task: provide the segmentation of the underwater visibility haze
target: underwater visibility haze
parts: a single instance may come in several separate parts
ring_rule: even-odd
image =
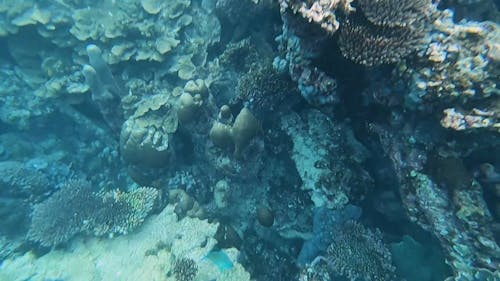
[[[0,0],[0,281],[462,281],[500,281],[500,1],[491,0]]]

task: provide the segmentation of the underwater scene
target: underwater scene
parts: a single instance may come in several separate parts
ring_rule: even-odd
[[[0,0],[0,281],[462,281],[500,281],[500,0]]]

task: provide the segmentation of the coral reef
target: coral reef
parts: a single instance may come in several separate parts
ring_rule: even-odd
[[[110,234],[125,234],[139,225],[152,209],[158,193],[154,188],[141,188],[122,195],[119,191],[114,191],[101,197],[93,193],[89,182],[82,180],[70,180],[46,200],[34,206],[31,225],[27,235],[29,239],[38,242],[44,246],[54,246],[66,242],[79,232],[89,232],[97,235]]]
[[[343,209],[337,210],[333,210],[322,207],[314,209],[313,224],[313,235],[310,239],[305,241],[297,258],[297,262],[301,265],[311,264],[320,254],[326,252],[328,247],[333,243],[336,233],[346,222],[359,219],[361,215],[361,210],[359,207],[352,205],[346,205]]]
[[[85,77],[85,79],[91,90],[92,94],[92,99],[97,105],[101,114],[108,124],[115,132],[119,131],[120,126],[123,121],[122,113],[119,110],[120,96],[123,94],[111,73],[111,71],[103,58],[101,49],[95,45],[91,44],[86,47],[87,54],[89,58],[89,65],[84,65],[82,72]]]
[[[162,280],[169,281],[244,280],[373,280],[470,281],[499,279],[500,190],[499,87],[499,36],[497,3],[492,0],[374,0],[187,0],[21,1],[0,0],[0,280]]]
[[[107,239],[90,238],[86,239],[75,239],[71,244],[72,251],[60,250],[54,250],[39,258],[32,251],[16,258],[5,260],[1,266],[0,279],[13,281],[30,279],[34,281],[57,279],[91,280],[96,277],[105,280],[136,280],[144,278],[151,280],[176,281],[175,276],[167,276],[167,272],[173,270],[172,266],[177,257],[183,257],[195,261],[198,268],[197,280],[250,280],[250,276],[237,261],[238,251],[234,249],[224,250],[234,265],[232,270],[221,272],[216,265],[204,258],[212,249],[217,242],[213,237],[217,230],[217,224],[194,218],[185,218],[179,221],[173,211],[174,207],[169,205],[159,214],[147,219],[141,229],[128,235]]]
[[[0,10],[1,31],[12,57],[20,67],[6,71],[19,77],[19,84],[9,80],[11,90],[21,92],[28,103],[24,104],[17,99],[11,101],[7,100],[4,106],[6,110],[18,114],[11,114],[2,118],[19,127],[23,119],[26,125],[33,116],[44,115],[54,111],[54,106],[49,100],[45,106],[44,101],[48,99],[62,99],[69,100],[73,103],[81,104],[90,87],[83,82],[83,76],[91,77],[92,73],[87,66],[83,72],[81,65],[85,63],[83,57],[86,53],[87,46],[91,43],[101,48],[103,61],[110,65],[110,72],[122,80],[123,69],[115,69],[114,65],[131,60],[166,63],[167,71],[162,74],[179,76],[178,86],[182,83],[197,77],[207,62],[208,48],[219,40],[220,25],[216,17],[212,14],[215,7],[208,4],[201,5],[198,1],[181,0],[167,3],[158,3],[154,1],[105,1],[96,5],[87,5],[79,0],[67,3],[60,1],[49,1],[39,4],[29,1],[21,4],[9,1],[2,1]],[[90,65],[96,69],[96,55],[91,57]],[[116,109],[101,107],[102,112],[110,111],[116,113]],[[102,67],[97,66],[96,72],[102,76]],[[103,83],[109,83],[109,70]],[[101,94],[101,103],[105,101],[111,102],[110,96],[103,100]],[[119,119],[119,116],[103,116],[111,118]],[[30,32],[30,37],[21,35]],[[115,83],[111,90],[117,89]],[[90,83],[93,87],[98,83]],[[26,104],[32,104],[28,109]]]
[[[292,80],[298,84],[298,88],[302,96],[310,103],[316,105],[321,105],[334,103],[338,101],[338,96],[336,95],[337,85],[337,81],[319,68],[314,67],[313,60],[320,55],[320,47],[327,38],[326,35],[318,35],[318,31],[308,33],[302,31],[303,34],[298,34],[301,30],[300,23],[289,15],[285,13],[283,16],[284,23],[282,29],[282,34],[276,38],[279,43],[280,56],[275,58],[272,65],[280,72],[288,72]],[[304,34],[305,38],[300,37]]]
[[[408,104],[427,111],[444,106],[451,108],[452,106],[463,107],[468,110],[475,108],[484,111],[497,111],[496,107],[495,98],[500,93],[496,80],[498,73],[498,59],[495,53],[496,43],[499,35],[498,24],[487,22],[480,23],[470,22],[456,24],[452,21],[450,12],[441,12],[441,17],[435,21],[430,36],[430,42],[425,52],[418,52],[418,58],[413,63],[409,62],[397,67],[402,70],[399,75],[408,78],[408,82],[411,92],[407,96]]]
[[[96,207],[99,206],[100,200],[93,195],[90,183],[80,180],[75,180],[69,182],[45,201],[35,205],[31,216],[32,218],[30,229],[27,235],[29,239],[38,242],[44,246],[53,246],[67,241],[82,230],[86,230],[88,224],[86,220],[91,219]]]
[[[0,163],[0,174],[2,174],[2,178],[0,180],[0,196],[4,197],[23,198],[29,199],[32,202],[37,202],[44,198],[44,196],[50,189],[50,182],[46,175],[45,175],[34,167],[30,167],[30,166],[18,161],[4,161]]]
[[[238,94],[237,98],[243,102],[243,103],[258,119],[263,120],[271,119],[274,113],[285,109],[296,103],[298,93],[295,93],[295,88],[289,78],[273,69],[271,62],[264,62],[264,64],[258,63],[253,63],[250,67],[249,71],[239,79],[237,89]]]

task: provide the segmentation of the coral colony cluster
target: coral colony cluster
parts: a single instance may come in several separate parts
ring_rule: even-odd
[[[0,0],[0,280],[147,280],[208,281],[212,280],[383,281],[500,281],[500,4],[493,0],[109,0]]]

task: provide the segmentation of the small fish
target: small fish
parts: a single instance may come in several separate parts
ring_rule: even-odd
[[[226,270],[232,269],[234,265],[229,257],[224,251],[220,250],[221,251],[212,251],[207,254],[202,260],[204,259],[208,259],[209,260],[216,265],[221,272],[225,271]]]

